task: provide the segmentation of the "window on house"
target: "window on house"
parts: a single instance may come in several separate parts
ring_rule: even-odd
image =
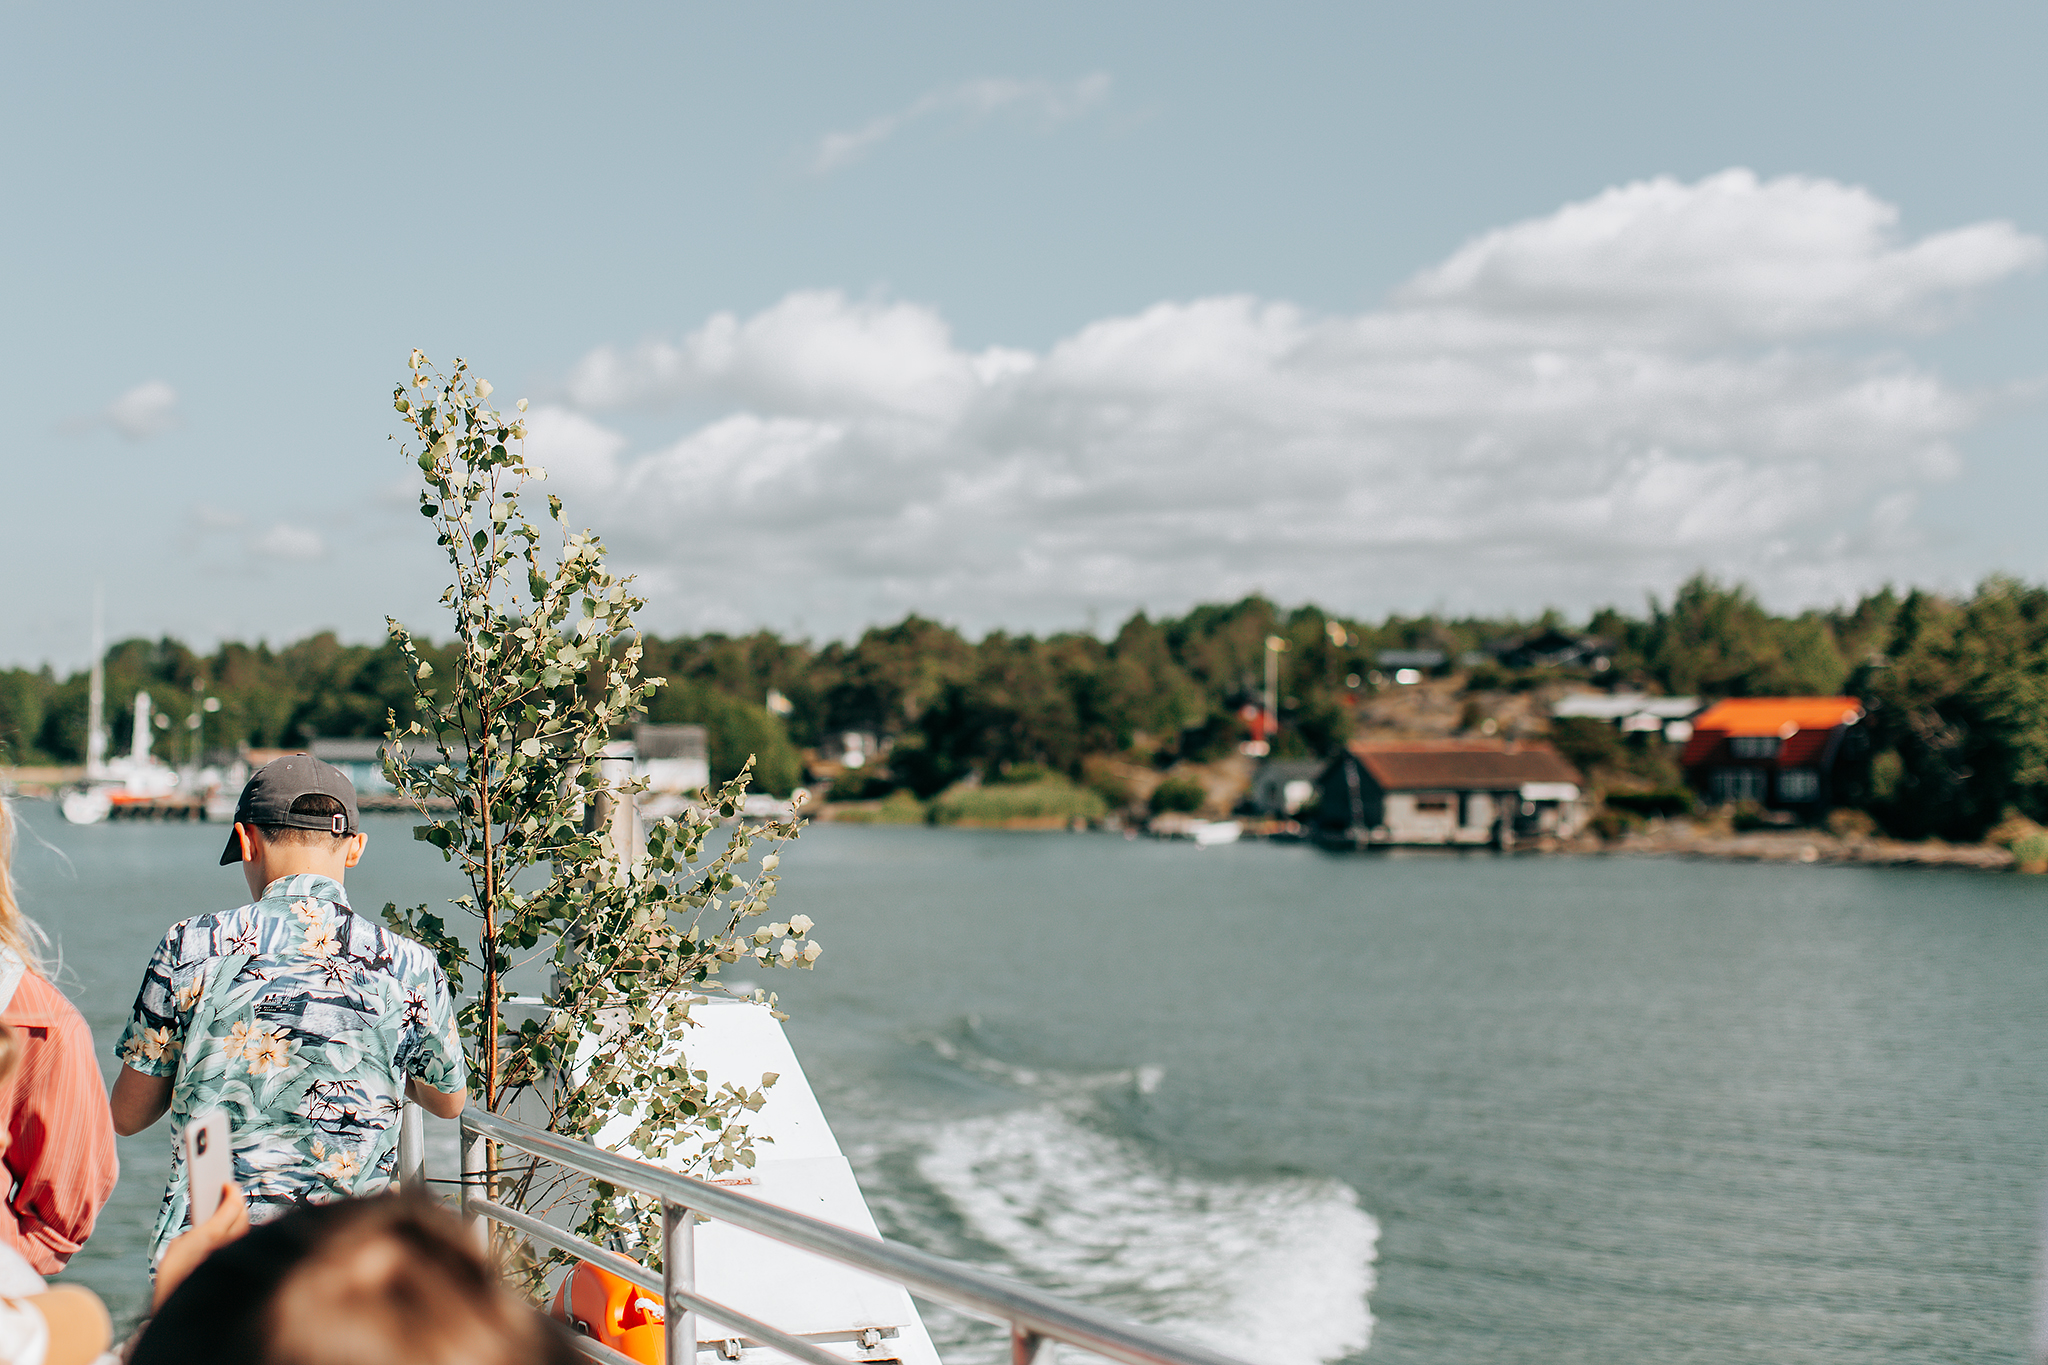
[[[1714,799],[1719,802],[1762,801],[1766,798],[1766,771],[1758,768],[1719,768],[1713,773],[1711,788]]]
[[[1736,736],[1729,739],[1729,751],[1732,757],[1740,759],[1768,759],[1777,756],[1781,742],[1776,736]]]
[[[1778,774],[1778,797],[1782,802],[1808,802],[1818,800],[1820,793],[1820,781],[1817,769],[1787,769]]]
[[[1449,797],[1421,797],[1416,800],[1415,807],[1418,813],[1429,814],[1444,814],[1449,812],[1451,803]]]

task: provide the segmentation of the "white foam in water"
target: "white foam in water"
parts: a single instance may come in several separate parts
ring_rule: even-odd
[[[928,1131],[917,1169],[980,1240],[1003,1250],[1005,1273],[1196,1342],[1266,1365],[1315,1365],[1365,1349],[1374,1323],[1368,1306],[1378,1228],[1349,1187],[1336,1180],[1286,1177],[1218,1180],[1171,1173],[1130,1144],[1093,1130],[1075,1119],[1071,1103],[1054,1103],[950,1122]],[[954,1365],[981,1353],[964,1333],[940,1347]],[[935,1336],[954,1336],[934,1321]]]

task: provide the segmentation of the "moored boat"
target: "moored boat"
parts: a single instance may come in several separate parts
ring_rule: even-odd
[[[61,798],[59,811],[70,824],[94,824],[126,809],[151,806],[179,792],[180,774],[151,754],[153,701],[146,689],[135,693],[133,738],[129,755],[109,761],[103,758],[105,747],[99,661],[95,660],[88,721],[88,758],[84,783]]]

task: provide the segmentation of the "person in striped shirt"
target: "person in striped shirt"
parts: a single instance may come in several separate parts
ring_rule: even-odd
[[[112,1328],[104,1303],[91,1290],[79,1285],[50,1286],[14,1248],[0,1243],[0,1365],[121,1365],[126,1352],[104,1353]],[[207,1222],[182,1234],[167,1250],[157,1276],[154,1303],[159,1309],[185,1278],[215,1252],[247,1233],[246,1205],[238,1188],[224,1185],[220,1206]],[[24,1056],[24,1037],[12,1026],[0,1021],[0,1085],[15,1081]]]
[[[0,799],[0,1020],[13,1027],[20,1060],[0,1083],[0,1191],[0,1243],[19,1253],[39,1275],[59,1273],[90,1236],[98,1213],[110,1196],[119,1177],[114,1130],[91,1031],[80,1013],[43,974],[41,930],[19,909],[10,876],[15,823],[10,805]]]

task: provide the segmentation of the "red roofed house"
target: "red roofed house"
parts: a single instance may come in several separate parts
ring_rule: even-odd
[[[1838,771],[1845,761],[1859,760],[1865,749],[1863,733],[1855,728],[1865,714],[1858,700],[1850,697],[1734,698],[1717,703],[1693,719],[1693,734],[1680,759],[1689,785],[1712,802],[1751,801],[1774,808],[1818,816],[1834,804]]]
[[[1466,742],[1355,743],[1330,761],[1319,779],[1320,798],[1312,813],[1324,842],[1355,846],[1406,844],[1511,846],[1516,840],[1547,836],[1568,837],[1583,823],[1582,776],[1547,743]]]

